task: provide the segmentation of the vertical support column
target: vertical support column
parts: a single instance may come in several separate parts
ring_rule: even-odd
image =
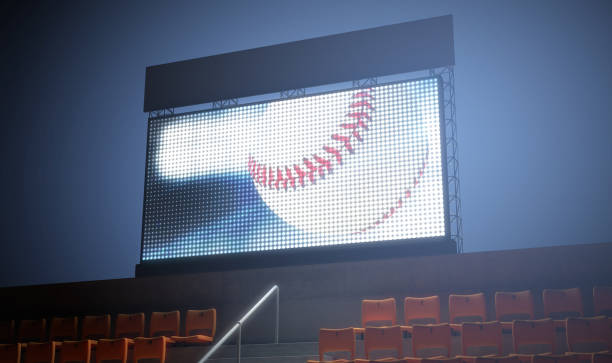
[[[278,344],[279,342],[279,306],[280,308],[279,301],[279,297],[280,293],[278,288],[277,287],[276,294],[276,318],[275,337],[275,343]]]
[[[454,66],[433,69],[430,69],[429,74],[432,76],[441,76],[444,95],[444,112],[446,136],[447,170],[449,214],[450,220],[451,237],[457,244],[457,253],[463,253],[463,233],[461,207],[460,186],[459,171],[458,148],[455,98],[454,75]]]
[[[237,363],[240,363],[241,359],[241,329],[242,327],[240,322],[238,323],[238,327],[237,344],[236,342],[237,350]]]

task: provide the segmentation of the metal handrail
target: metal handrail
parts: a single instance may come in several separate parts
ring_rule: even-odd
[[[276,296],[276,315],[275,338],[275,344],[278,344],[279,338],[279,287],[275,284],[242,318],[238,320],[232,328],[197,362],[199,363],[203,363],[207,361],[236,331],[238,332],[237,343],[237,361],[240,363],[241,355],[241,336],[242,324],[248,320],[252,314],[258,310],[260,306],[270,298],[274,293]]]

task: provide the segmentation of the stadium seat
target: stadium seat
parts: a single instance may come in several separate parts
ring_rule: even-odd
[[[52,341],[60,341],[71,340],[73,341],[77,339],[77,334],[78,320],[76,316],[72,317],[53,317],[51,321],[51,325],[49,335],[49,339]]]
[[[554,325],[552,319],[542,319],[540,320],[515,320],[512,324],[512,334],[513,338],[514,352],[518,354],[530,354],[551,353],[555,352],[555,344]],[[542,348],[540,347],[544,344],[546,347]]]
[[[612,352],[597,352],[599,353],[594,353],[592,357],[592,363],[612,363]]]
[[[7,321],[0,321],[0,343],[6,344],[11,343],[12,343],[14,339],[15,329],[15,322],[14,320],[11,320]]]
[[[449,295],[449,319],[451,323],[457,323],[481,321],[483,322],[487,320],[486,315],[485,295],[482,292],[470,295],[457,295],[453,294]]]
[[[13,344],[0,344],[0,363],[21,363],[21,358],[22,344],[20,343]]]
[[[593,287],[593,297],[594,309],[595,315],[604,315],[612,318],[612,287]]]
[[[20,342],[41,342],[46,341],[46,319],[42,319],[34,320],[21,320],[19,324],[17,339]]]
[[[451,353],[451,329],[449,324],[443,323],[441,324],[419,325],[414,325],[412,328],[412,349],[414,357],[425,356],[433,356],[444,355],[448,357]],[[444,354],[440,354],[440,349],[445,349]],[[432,350],[436,350],[436,352],[432,352]]]
[[[579,288],[572,288],[568,289],[544,289],[542,293],[545,317],[560,320],[570,317],[579,317],[584,316],[581,292]]]
[[[393,349],[396,350],[397,358],[403,358],[402,336],[401,329],[399,325],[394,326],[376,327],[366,327],[365,329],[364,346],[366,358],[371,359],[372,357],[371,353],[376,350],[389,350]]]
[[[594,318],[568,318],[566,322],[566,329],[567,345],[570,352],[596,352],[606,350],[612,350],[612,325],[607,317],[596,317]]]
[[[126,363],[128,355],[128,346],[131,340],[127,338],[119,338],[117,339],[102,339],[98,341],[96,348],[96,352],[95,356],[96,360],[96,363],[102,363],[108,361],[116,361],[120,363]]]
[[[469,356],[481,356],[489,354],[502,354],[502,328],[499,322],[481,322],[477,323],[463,323],[461,328],[462,354]],[[486,349],[486,352],[482,352]]]
[[[90,363],[91,359],[91,355],[92,347],[96,342],[92,340],[83,340],[81,341],[66,341],[62,343],[61,350],[60,359],[60,363],[75,362],[86,363]]]
[[[140,359],[159,359],[160,363],[164,363],[166,357],[167,345],[174,342],[169,336],[175,336],[179,334],[180,318],[180,311],[172,311],[170,312],[153,312],[151,316],[149,334],[150,338],[140,337],[134,338],[134,363],[138,363]]]
[[[534,355],[532,358],[532,363],[579,363],[581,362],[578,356],[572,355],[554,355]]]
[[[530,290],[524,290],[526,291],[512,292],[496,292],[494,297],[496,314],[496,319],[501,322],[510,322],[514,320],[531,320],[535,319],[534,299]]]
[[[110,338],[110,334],[111,322],[110,313],[105,315],[93,316],[85,316],[82,320],[82,328],[81,339],[85,340],[89,339],[98,340],[96,339]]]
[[[322,328],[319,332],[319,360],[324,361],[324,354],[332,352],[349,352],[349,359],[353,359],[355,355],[355,334],[353,328],[337,329],[326,329]]]
[[[462,359],[458,357],[452,357],[452,358],[440,356],[435,356],[437,357],[407,357],[404,359],[405,363],[463,363]]]
[[[435,324],[440,323],[440,301],[439,296],[432,296],[428,297],[406,297],[404,300],[404,321],[406,325],[421,324]]]
[[[115,338],[131,338],[140,337],[144,336],[145,321],[145,317],[144,313],[137,313],[133,314],[117,314],[115,322]]]
[[[176,343],[192,345],[193,344],[209,344],[213,341],[216,330],[216,309],[212,308],[211,309],[201,310],[189,310],[186,312],[185,327],[185,332],[184,336],[173,336],[171,337]]]
[[[54,363],[55,357],[56,349],[61,343],[53,341],[51,342],[46,342],[42,343],[38,342],[34,342],[28,343],[25,349],[25,354],[24,363]]]
[[[491,355],[489,356],[485,356],[479,357],[481,356],[474,357],[473,361],[473,363],[520,363],[520,358],[517,356],[499,356]],[[472,363],[472,362],[468,362],[468,363]]]
[[[362,300],[362,327],[388,325],[397,325],[397,317],[396,302],[394,298],[386,298],[388,299],[374,300]]]

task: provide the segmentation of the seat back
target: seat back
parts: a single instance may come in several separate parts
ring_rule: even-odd
[[[0,321],[0,344],[3,344],[12,343],[14,339],[15,327],[15,321],[13,320],[8,320],[6,321]]]
[[[110,337],[110,333],[111,321],[110,314],[106,314],[104,315],[93,315],[85,316],[82,320],[82,328],[81,339],[93,339],[95,340]]]
[[[23,342],[39,342],[46,341],[46,319],[42,319],[34,320],[21,320],[19,324],[18,332],[17,337],[18,341]]]
[[[584,316],[581,292],[579,288],[571,288],[569,289],[544,289],[542,294],[545,316],[554,319],[565,319],[569,317],[579,317]]]
[[[55,363],[56,342],[48,342],[40,343],[28,343],[25,350],[25,354],[24,363]]]
[[[568,348],[570,352],[594,352],[612,349],[612,325],[607,317],[596,317],[594,318],[568,318],[566,321],[566,335]]]
[[[593,299],[594,309],[595,315],[604,315],[612,318],[612,287],[593,287]]]
[[[128,354],[128,339],[116,339],[114,340],[100,340],[96,347],[96,363],[102,363],[106,361],[118,361],[121,363],[126,363]]]
[[[381,325],[395,325],[397,322],[397,314],[395,298],[386,298],[388,299],[372,300],[362,300],[362,327]]]
[[[431,296],[429,297],[406,297],[404,300],[404,323],[408,325],[419,324],[440,323],[440,300],[439,296]]]
[[[21,363],[21,353],[22,347],[21,343],[16,343],[14,344],[0,344],[0,362],[5,363]]]
[[[508,322],[514,320],[531,320],[535,319],[534,298],[530,290],[524,290],[526,291],[512,292],[496,292],[494,298],[495,302],[496,318],[499,321]]]
[[[185,327],[185,336],[199,335],[203,335],[211,337],[214,337],[216,332],[216,309],[212,308],[211,309],[201,310],[187,310],[186,314]]]
[[[503,353],[502,340],[502,325],[498,322],[479,322],[477,323],[463,323],[461,329],[462,351],[463,355],[478,356],[488,354],[497,354],[501,355]],[[480,353],[484,348],[488,348],[489,353]],[[480,350],[474,353],[475,349]]]
[[[180,312],[177,310],[173,311],[167,312],[155,312],[151,313],[150,328],[149,332],[151,337],[164,336],[168,336],[179,335],[180,319]]]
[[[136,313],[134,314],[119,314],[116,316],[115,331],[115,338],[131,338],[140,337],[144,336],[145,317],[144,313]]]
[[[540,320],[515,320],[512,324],[512,334],[513,338],[514,352],[520,354],[526,353],[528,354],[551,353],[555,352],[555,337],[553,319],[542,319]],[[547,345],[544,349],[536,346]]]
[[[390,350],[392,349],[396,351],[397,357],[401,359],[403,357],[402,336],[401,328],[398,324],[393,326],[377,327],[365,327],[364,347],[366,358],[371,359],[371,355],[374,350]]]
[[[50,333],[49,334],[49,339],[53,341],[76,340],[77,338],[77,332],[78,320],[76,316],[71,317],[53,317],[51,321]]]
[[[449,319],[451,323],[473,322],[478,321],[487,321],[486,312],[485,294],[481,293],[475,293],[477,294],[465,295],[459,295],[453,294],[449,295]]]
[[[349,359],[353,359],[355,355],[355,334],[353,328],[337,329],[326,329],[322,328],[319,332],[319,360],[324,361],[324,354],[332,352],[349,352]]]
[[[60,359],[60,363],[75,362],[90,363],[91,359],[92,344],[92,340],[85,340],[81,341],[74,341],[66,342],[62,343],[61,350]]]
[[[450,325],[446,323],[441,324],[419,325],[414,325],[412,328],[412,338],[413,354],[415,357],[425,355],[429,355],[429,353],[423,354],[422,350],[427,349],[427,350],[436,349],[444,349],[447,351],[444,355],[448,357],[451,351],[451,330]],[[433,353],[433,355],[441,355],[438,353]]]

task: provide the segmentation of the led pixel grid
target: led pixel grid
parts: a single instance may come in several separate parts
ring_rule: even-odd
[[[145,184],[142,261],[197,256],[222,255],[271,250],[398,240],[446,236],[443,159],[440,106],[440,86],[437,78],[422,79],[255,104],[150,119],[147,152],[147,172]]]

